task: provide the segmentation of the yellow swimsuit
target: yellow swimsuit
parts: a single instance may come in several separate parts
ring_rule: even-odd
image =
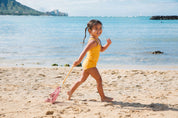
[[[84,61],[82,65],[84,70],[91,68],[96,67],[99,57],[100,53],[101,46],[99,42],[96,43],[98,43],[96,47],[94,47],[87,52],[87,56]],[[89,41],[93,40],[98,41],[96,39],[92,38],[90,38]]]

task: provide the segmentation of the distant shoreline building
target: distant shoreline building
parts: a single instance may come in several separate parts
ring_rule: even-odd
[[[51,12],[46,12],[47,15],[58,16],[68,16],[68,14],[63,12],[60,12],[60,11],[56,9],[57,10],[49,11]]]

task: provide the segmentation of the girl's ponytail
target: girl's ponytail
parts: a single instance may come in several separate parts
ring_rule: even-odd
[[[88,28],[87,26],[85,29],[85,35],[83,39],[83,45],[84,45],[86,37],[86,33]]]

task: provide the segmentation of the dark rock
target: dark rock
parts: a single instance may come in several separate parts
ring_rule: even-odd
[[[82,67],[82,64],[81,63],[76,66],[78,67]]]
[[[58,66],[58,64],[52,64],[52,66]]]
[[[70,67],[70,64],[65,64],[64,67]]]
[[[153,16],[149,19],[152,20],[178,20],[178,16]]]
[[[151,53],[153,54],[163,54],[165,52],[162,52],[158,50],[159,51],[155,51]]]
[[[53,115],[54,111],[48,111],[47,110],[46,115]]]

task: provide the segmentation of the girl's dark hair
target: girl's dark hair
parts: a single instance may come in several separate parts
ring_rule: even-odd
[[[102,24],[99,20],[94,19],[90,20],[87,24],[87,27],[85,29],[85,35],[83,39],[83,45],[85,43],[86,35],[87,30],[90,29],[90,31],[93,27],[94,26],[98,24],[102,25]]]

